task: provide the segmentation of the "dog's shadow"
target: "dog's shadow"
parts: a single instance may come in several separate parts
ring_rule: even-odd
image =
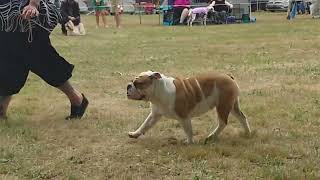
[[[142,146],[142,148],[155,149],[163,149],[175,147],[177,148],[182,147],[184,148],[189,147],[209,147],[222,145],[223,146],[229,146],[234,147],[239,146],[244,147],[248,147],[256,141],[258,137],[258,133],[255,129],[254,132],[253,130],[250,136],[249,136],[242,132],[234,134],[230,134],[222,135],[218,140],[205,143],[205,138],[204,136],[198,135],[194,136],[194,143],[192,144],[188,144],[185,139],[181,139],[178,137],[172,136],[161,138],[163,137],[149,136],[144,136],[137,138],[139,139],[134,139],[130,140],[130,143],[135,145]]]

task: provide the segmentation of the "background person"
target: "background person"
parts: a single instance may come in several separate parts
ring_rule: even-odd
[[[107,22],[106,15],[108,15],[107,9],[106,8],[106,4],[105,0],[93,0],[93,2],[92,2],[95,8],[96,23],[96,27],[98,28],[100,24],[99,22],[100,16],[101,18],[103,23],[103,27],[107,28],[108,26],[107,27]]]
[[[173,25],[183,24],[186,19],[187,15],[188,16],[190,5],[190,0],[175,0],[173,4],[174,5],[173,10]]]
[[[164,14],[164,18],[167,18],[167,21],[171,21],[172,23],[172,25],[180,25],[187,24],[187,20],[186,22],[189,13],[190,5],[190,0],[164,0],[162,3],[161,7],[166,9],[167,11],[171,10],[172,8],[172,16],[170,15],[168,11],[166,14]]]
[[[117,28],[121,28],[121,16],[120,18],[121,13],[121,9],[119,0],[111,0],[112,12],[114,15],[114,17],[116,25]]]
[[[78,2],[77,2],[74,0],[65,0],[61,2],[61,5],[60,10],[62,18],[60,23],[61,23],[62,34],[67,35],[66,23],[68,23],[68,21],[72,21],[72,22],[74,26],[78,26],[80,23],[80,11]]]
[[[209,3],[214,7],[214,16],[216,16],[217,22],[218,24],[222,24],[226,23],[227,17],[227,13],[231,13],[233,6],[232,4],[225,0],[213,0]]]

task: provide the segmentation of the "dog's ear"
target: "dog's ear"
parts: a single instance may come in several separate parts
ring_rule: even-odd
[[[162,78],[160,73],[156,72],[153,73],[153,74],[149,76],[151,79],[157,79],[157,80]]]

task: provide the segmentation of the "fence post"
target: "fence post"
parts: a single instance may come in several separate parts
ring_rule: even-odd
[[[141,3],[139,1],[139,14],[140,26],[142,24],[141,13]]]

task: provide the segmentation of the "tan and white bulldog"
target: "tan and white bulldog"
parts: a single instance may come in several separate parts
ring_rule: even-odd
[[[193,143],[193,134],[191,122],[191,118],[204,113],[215,108],[218,115],[218,126],[205,140],[205,144],[210,140],[215,140],[227,124],[228,118],[230,112],[239,120],[248,135],[251,133],[250,127],[245,115],[241,111],[239,105],[239,88],[233,77],[228,75],[215,73],[199,75],[194,77],[183,79],[168,77],[157,72],[149,71],[140,73],[127,87],[127,96],[129,99],[150,101],[152,106],[150,114],[148,116],[141,126],[135,132],[129,132],[129,137],[136,138],[145,133],[163,116],[170,118],[177,119],[181,124],[187,136],[187,143]]]

